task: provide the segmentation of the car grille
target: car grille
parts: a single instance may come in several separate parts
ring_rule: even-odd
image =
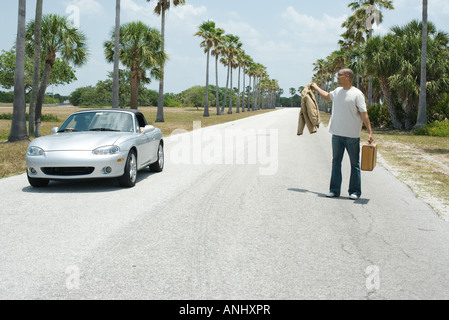
[[[94,167],[44,167],[46,168],[41,168],[43,172],[47,175],[58,176],[77,176],[88,175],[94,172]]]

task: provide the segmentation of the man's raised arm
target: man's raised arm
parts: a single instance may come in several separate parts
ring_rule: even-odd
[[[329,101],[331,100],[330,95],[329,93],[321,89],[316,83],[312,83],[312,85],[311,85],[325,100]]]

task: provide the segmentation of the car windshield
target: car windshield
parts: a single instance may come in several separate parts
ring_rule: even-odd
[[[85,112],[71,115],[64,123],[58,131],[59,132],[73,132],[96,131],[126,132],[134,132],[133,118],[131,114],[122,112],[104,111],[100,111],[96,112]]]

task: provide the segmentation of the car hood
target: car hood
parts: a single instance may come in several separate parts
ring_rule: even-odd
[[[38,147],[48,152],[55,151],[91,151],[99,147],[111,145],[115,145],[118,140],[122,141],[132,136],[132,133],[116,132],[73,132],[71,133],[62,133],[41,137],[33,141],[30,145]]]

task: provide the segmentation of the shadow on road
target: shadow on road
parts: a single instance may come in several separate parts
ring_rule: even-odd
[[[102,193],[113,192],[117,191],[121,189],[117,180],[118,179],[90,179],[88,180],[60,180],[58,181],[52,180],[48,186],[44,188],[35,188],[31,186],[28,186],[22,189],[22,192],[27,193],[36,193],[61,194],[76,193],[80,194],[85,193]],[[139,172],[137,178],[136,187],[142,181],[150,177],[156,173],[143,170]]]
[[[293,188],[289,188],[288,191],[299,192],[297,193],[302,193],[307,194],[305,193],[316,194],[318,197],[323,198],[331,199],[326,197],[326,194],[315,192],[309,190],[303,189]],[[368,199],[359,198],[361,199],[354,201],[354,205],[355,204],[365,205],[368,204],[370,200]],[[352,200],[348,197],[339,197],[337,198],[332,198],[332,200]]]

